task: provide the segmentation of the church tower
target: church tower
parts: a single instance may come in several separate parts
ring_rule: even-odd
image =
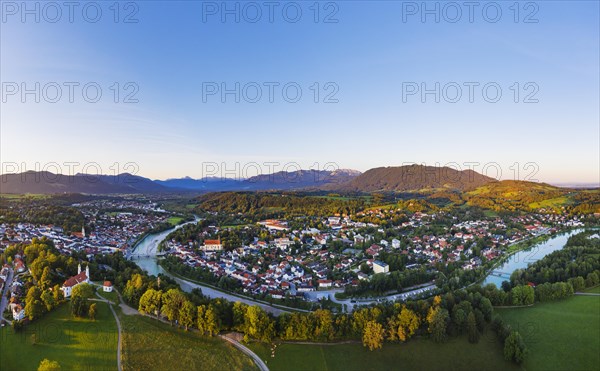
[[[83,225],[82,227],[82,236],[85,237],[86,237],[85,227]]]
[[[81,264],[78,264],[78,274],[82,273],[81,272]]]
[[[89,267],[89,263],[86,267],[86,275],[88,282],[90,277]]]

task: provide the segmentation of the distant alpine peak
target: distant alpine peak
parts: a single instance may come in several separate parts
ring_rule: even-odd
[[[352,169],[339,169],[332,171],[331,175],[340,175],[357,176],[363,174],[360,171]]]

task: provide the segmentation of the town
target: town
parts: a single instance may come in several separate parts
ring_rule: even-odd
[[[427,295],[437,289],[435,278],[440,266],[456,263],[464,271],[473,270],[508,253],[508,246],[533,238],[584,225],[577,217],[554,213],[533,213],[505,218],[487,217],[471,220],[462,220],[444,211],[407,213],[403,210],[391,208],[373,208],[350,215],[327,215],[307,221],[268,219],[249,225],[233,227],[208,224],[215,214],[206,212],[199,223],[188,223],[179,230],[191,237],[183,240],[174,232],[161,243],[161,255],[177,259],[181,265],[210,272],[216,281],[223,276],[235,281],[238,293],[254,297],[278,299],[290,298],[311,302],[327,298],[341,304],[350,302],[336,299],[336,295],[367,282],[375,275],[386,275],[399,270],[424,272],[410,285],[383,292],[367,292],[372,298],[403,299]],[[0,253],[13,244],[27,245],[34,239],[49,239],[61,254],[83,253],[90,262],[98,254],[121,253],[128,258],[139,241],[149,233],[172,228],[171,219],[179,223],[185,219],[161,208],[158,202],[150,200],[139,201],[109,198],[71,204],[84,215],[85,222],[80,231],[66,233],[58,225],[39,225],[28,223],[0,224]],[[6,263],[0,275],[1,291],[10,289],[10,304],[15,320],[24,316],[20,275],[28,270],[20,255],[16,255],[14,261]],[[221,240],[223,233],[243,236],[234,245]],[[305,229],[291,228],[303,222],[307,225]],[[452,221],[443,227],[440,220]]]

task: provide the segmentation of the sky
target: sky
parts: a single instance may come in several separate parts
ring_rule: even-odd
[[[477,170],[495,178],[565,183],[600,183],[600,28],[599,1],[472,2],[472,8],[463,2],[343,1],[252,2],[242,1],[109,1],[64,3],[2,1],[0,27],[0,78],[2,85],[0,119],[1,173],[34,170],[68,173],[134,173],[154,179],[212,176],[244,177],[281,170],[350,168],[362,171],[375,167],[414,163]]]

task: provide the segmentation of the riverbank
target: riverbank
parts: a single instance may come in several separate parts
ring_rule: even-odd
[[[170,271],[169,271],[162,266],[159,261],[159,265],[168,276],[174,279],[179,283],[183,282],[189,285],[194,285],[202,290],[203,294],[212,298],[218,297],[226,299],[230,301],[240,301],[249,305],[258,305],[267,311],[275,314],[271,308],[278,310],[277,315],[281,314],[278,312],[302,312],[307,313],[312,311],[303,309],[285,306],[284,305],[276,304],[231,292],[203,282],[197,281]],[[219,292],[216,295],[212,292]]]
[[[508,246],[509,253],[502,256],[498,261],[494,262],[490,268],[485,272],[484,276],[473,284],[480,284],[483,286],[490,283],[494,283],[499,288],[503,280],[509,281],[510,277],[496,277],[491,274],[498,268],[510,263],[509,260],[520,253],[532,251],[534,252],[526,256],[519,262],[518,260],[514,263],[518,266],[513,269],[502,269],[503,273],[509,276],[514,270],[526,267],[529,263],[534,262],[555,251],[563,248],[566,243],[566,239],[561,245],[559,249],[553,249],[553,246],[549,246],[550,250],[534,259],[533,258],[539,250],[534,250],[542,244],[546,244],[557,238],[567,235],[567,240],[572,234],[580,233],[588,228],[569,228],[553,233],[533,237],[513,244]]]

